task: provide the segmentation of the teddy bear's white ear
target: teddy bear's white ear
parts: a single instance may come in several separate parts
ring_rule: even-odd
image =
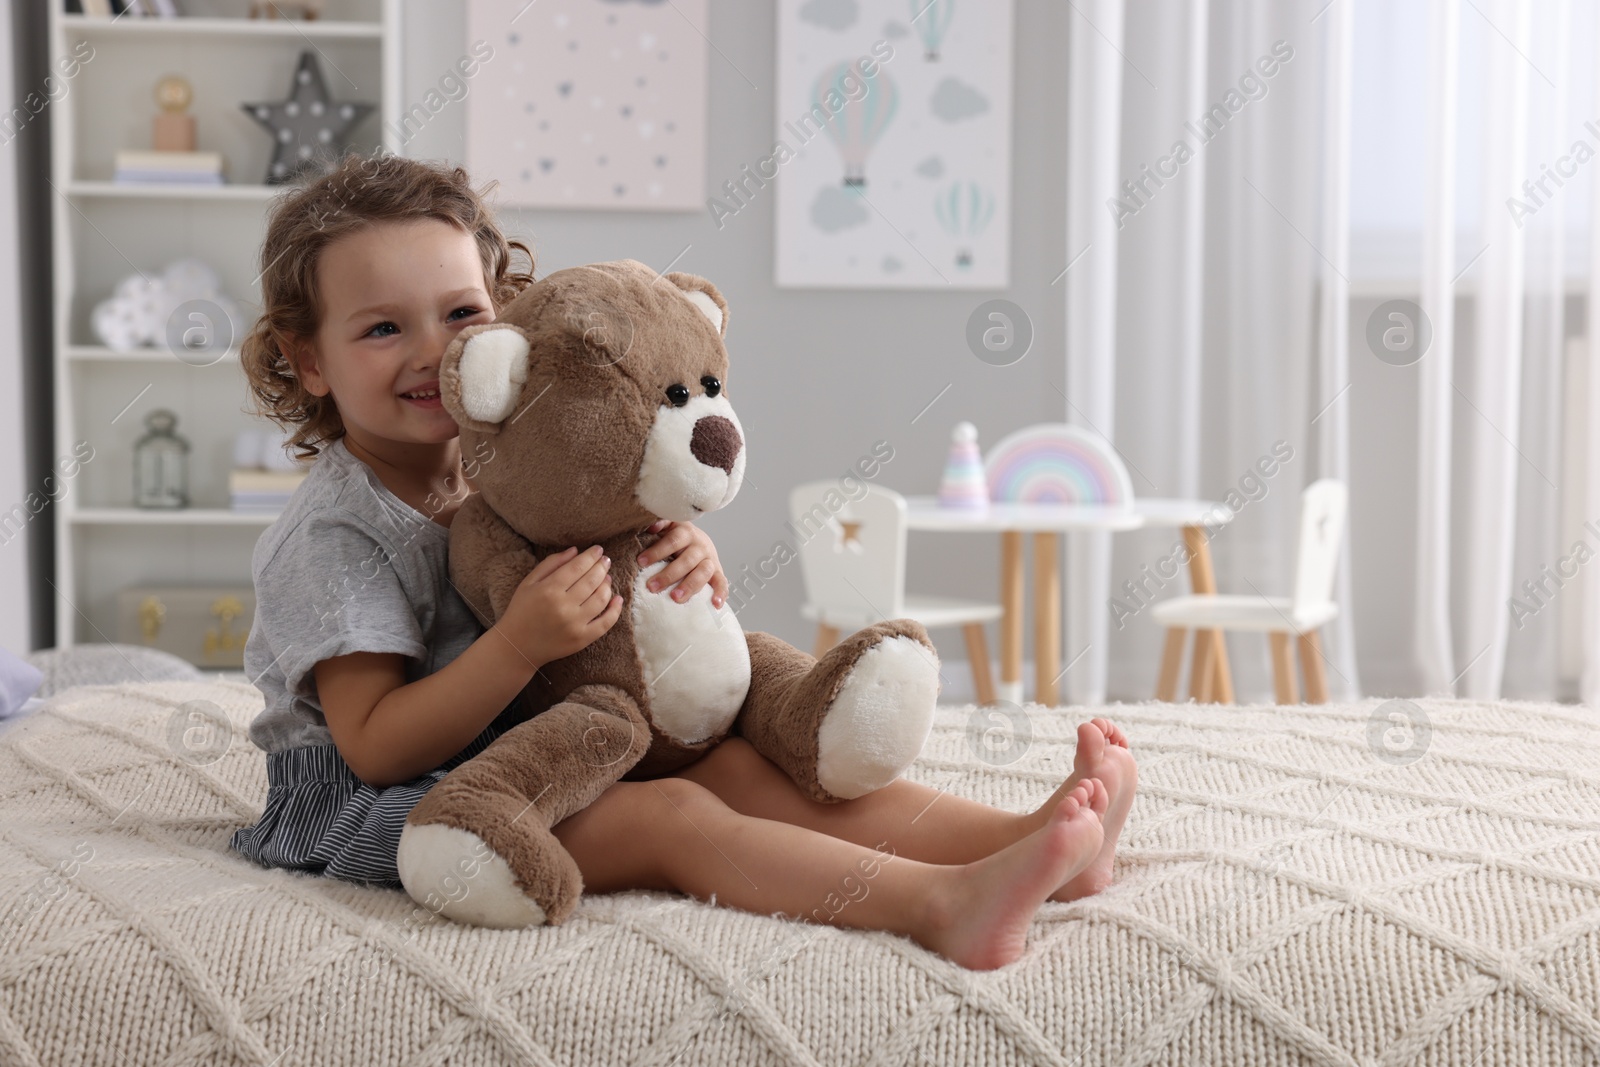
[[[489,329],[468,338],[459,361],[460,402],[465,413],[472,418],[487,423],[499,423],[511,414],[526,380],[530,347],[524,335],[517,329]]]
[[[686,272],[671,272],[662,276],[677,287],[680,292],[706,316],[720,336],[726,336],[728,317],[727,304],[715,286],[705,278]]]
[[[685,291],[685,296],[703,312],[720,334],[722,330],[724,319],[722,310],[707,292],[698,289]]]

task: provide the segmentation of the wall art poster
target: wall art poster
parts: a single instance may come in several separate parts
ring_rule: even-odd
[[[719,223],[776,184],[776,281],[781,287],[996,288],[1009,284],[1012,5],[1009,0],[779,0],[776,142],[717,190],[708,206]]]
[[[477,182],[498,179],[497,202],[508,206],[589,208],[697,210],[704,208],[707,98],[707,0],[673,0],[669,4],[601,0],[467,0],[467,41],[479,62],[467,85],[465,165]]]

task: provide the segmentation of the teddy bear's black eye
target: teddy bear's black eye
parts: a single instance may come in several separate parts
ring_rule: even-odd
[[[682,407],[689,401],[690,395],[688,388],[680,383],[676,383],[667,387],[665,391],[667,396],[674,406]]]
[[[707,375],[701,378],[700,382],[704,388],[705,394],[709,397],[714,397],[718,395],[722,387],[720,381],[714,376]]]

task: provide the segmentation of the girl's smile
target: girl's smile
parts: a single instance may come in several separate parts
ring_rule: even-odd
[[[402,398],[406,400],[414,406],[426,410],[442,410],[442,399],[439,388],[439,381],[437,377],[401,393]]]

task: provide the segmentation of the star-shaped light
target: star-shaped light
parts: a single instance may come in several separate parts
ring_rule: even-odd
[[[345,134],[375,108],[371,103],[332,102],[313,51],[301,51],[289,98],[280,102],[241,104],[242,108],[273,135],[275,149],[265,180],[266,184],[280,184],[292,181],[303,172],[315,173],[337,160],[348,146]]]

